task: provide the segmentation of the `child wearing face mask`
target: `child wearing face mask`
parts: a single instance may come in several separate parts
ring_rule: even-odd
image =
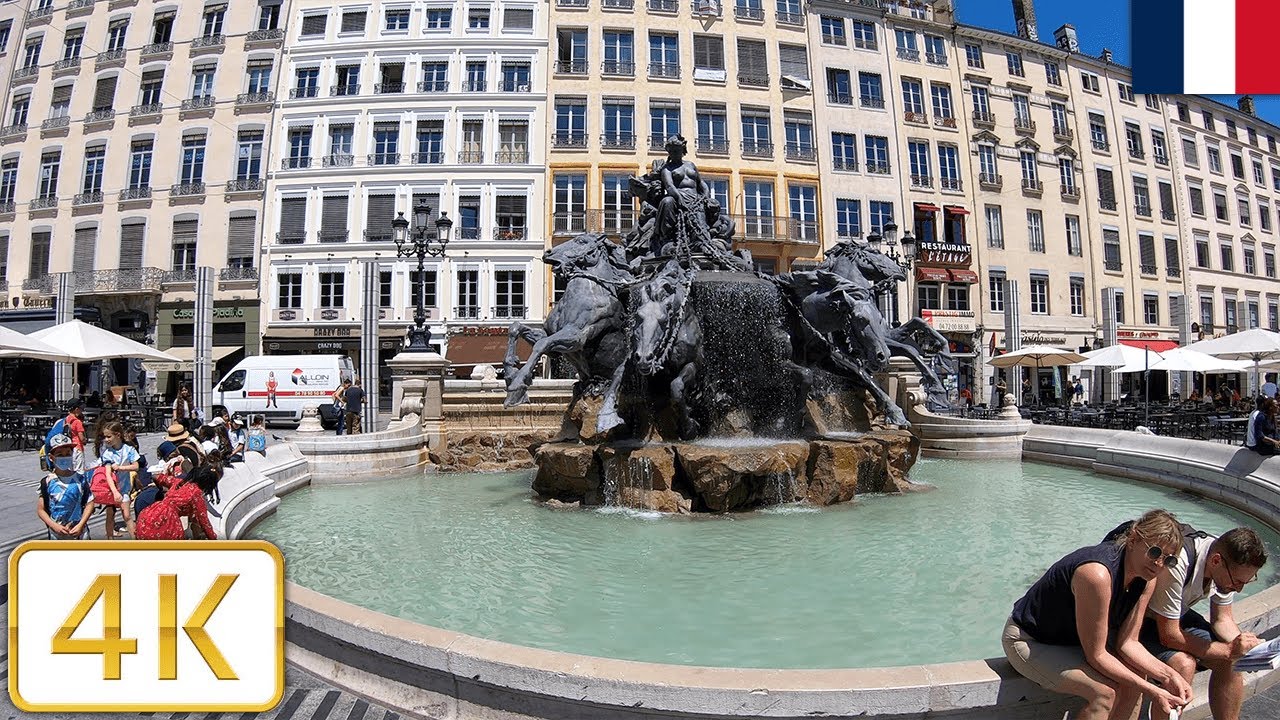
[[[106,508],[106,536],[108,540],[115,538],[115,512],[117,508],[121,510],[129,537],[135,536],[134,520],[131,511],[131,497],[132,477],[139,467],[139,456],[136,449],[124,443],[124,426],[119,422],[114,422],[106,426],[104,433],[104,446],[91,481],[91,488],[95,502]]]
[[[53,472],[41,480],[37,505],[37,516],[46,526],[49,539],[63,540],[70,539],[89,539],[87,525],[94,509],[88,474],[75,472],[74,441],[64,434],[58,434],[49,439],[50,455]]]

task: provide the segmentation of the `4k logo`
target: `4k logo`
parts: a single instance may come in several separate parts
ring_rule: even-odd
[[[200,543],[40,542],[25,543],[10,557],[10,694],[16,706],[27,711],[118,711],[175,710],[225,712],[266,710],[276,705],[283,690],[283,564],[279,551],[267,543],[240,541]]]

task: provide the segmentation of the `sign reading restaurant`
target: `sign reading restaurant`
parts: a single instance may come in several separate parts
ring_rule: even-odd
[[[971,249],[969,245],[965,244],[934,242],[925,242],[920,244],[917,253],[918,262],[922,264],[953,267],[968,267],[971,263]]]

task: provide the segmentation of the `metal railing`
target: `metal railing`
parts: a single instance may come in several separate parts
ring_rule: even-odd
[[[948,59],[946,55],[942,53],[926,52],[926,62],[933,65],[940,66],[948,66]]]
[[[1110,271],[1115,271],[1117,272],[1122,271],[1123,265],[1121,260],[1117,259],[1106,259],[1104,262],[1104,269]]]
[[[1043,189],[1043,183],[1036,179],[1030,179],[1024,178],[1022,181],[1022,188],[1024,192],[1033,193],[1042,193]]]
[[[454,311],[455,318],[464,319],[477,319],[480,315],[480,306],[471,306],[455,306]]]
[[[498,91],[506,93],[527,93],[531,92],[530,80],[527,79],[523,80],[502,80],[498,82]]]
[[[791,144],[789,143],[785,145],[785,155],[786,159],[799,161],[812,162],[816,160],[816,150],[811,146],[806,146]]]
[[[952,116],[934,116],[934,125],[937,127],[943,127],[953,129],[957,127],[956,117]]]
[[[1153,264],[1140,264],[1140,274],[1152,276],[1158,275],[1158,267]]]
[[[510,149],[499,149],[495,154],[494,162],[497,164],[525,164],[529,162],[530,154],[528,150]]]
[[[354,155],[349,153],[338,153],[327,155],[322,157],[322,167],[350,167],[354,166]]]
[[[203,182],[187,182],[185,183],[178,183],[171,186],[170,191],[170,195],[176,197],[185,197],[202,196],[206,194],[206,184]]]
[[[265,188],[265,181],[260,178],[243,178],[239,179],[228,180],[225,185],[225,192],[232,193],[262,192]]]
[[[149,185],[122,189],[119,194],[119,201],[125,202],[125,201],[148,200],[152,198],[152,189]]]
[[[330,96],[354,96],[359,94],[361,86],[359,83],[352,83],[350,84],[339,84],[331,86],[330,91]]]
[[[1181,269],[1178,267],[1170,267],[1166,269],[1166,276],[1169,278],[1181,278]]]
[[[255,281],[259,279],[259,271],[257,267],[247,266],[249,267],[226,267],[219,270],[219,280],[224,281]]]
[[[70,122],[70,118],[67,114],[61,116],[48,118],[42,121],[41,128],[43,130],[49,130],[69,127]]]
[[[106,123],[114,120],[115,112],[113,108],[104,108],[90,111],[83,119],[84,124]]]
[[[75,294],[100,294],[120,292],[136,292],[140,291],[159,292],[166,273],[162,269],[151,267],[141,267],[139,268],[121,268],[109,270],[81,271],[71,273],[71,283]]]
[[[1135,214],[1141,217],[1152,217],[1152,210],[1151,205],[1135,204]]]
[[[67,12],[69,16],[76,14],[81,14],[85,12],[91,12],[96,0],[71,0],[67,5]]]
[[[913,187],[920,188],[933,188],[933,181],[931,176],[923,175],[913,175],[911,177],[911,183]]]
[[[1162,220],[1171,221],[1176,220],[1176,215],[1175,211],[1167,209],[1161,209],[1161,216]]]
[[[262,92],[244,93],[238,95],[236,101],[237,106],[255,105],[264,104],[273,104],[275,99],[273,91],[260,91]]]
[[[939,177],[939,185],[941,190],[952,191],[958,191],[962,190],[962,180],[958,178],[944,177]]]
[[[916,62],[919,62],[920,56],[919,50],[907,48],[897,48],[897,56],[899,59]]]
[[[441,151],[433,152],[416,152],[411,154],[411,162],[414,164],[442,164],[444,161],[444,153]]]
[[[1110,145],[1108,141],[1095,138],[1092,141],[1092,147],[1096,150],[1106,152],[1110,152]]]
[[[605,149],[634,149],[636,140],[634,133],[620,133],[610,134],[606,133],[601,135],[601,147]]]
[[[432,80],[430,81],[423,81],[419,82],[417,88],[418,92],[427,93],[443,93],[448,92],[448,80]]]
[[[81,58],[78,56],[74,57],[61,59],[55,62],[52,67],[52,73],[58,74],[68,70],[74,71],[78,71],[81,63]]]
[[[318,241],[321,243],[342,243],[348,240],[349,234],[346,229],[337,230],[335,229],[323,229],[318,232]]]
[[[853,47],[871,51],[878,51],[878,42],[873,38],[868,39],[866,38],[855,37],[853,40]]]
[[[16,211],[16,203],[13,201],[0,201],[0,215],[13,215]]]
[[[791,218],[768,215],[732,215],[736,228],[735,239],[750,242],[779,242],[788,241],[808,244],[818,242],[817,222],[799,220]]]
[[[736,5],[734,12],[736,18],[741,19],[760,21],[764,19],[765,15],[763,7],[753,7],[741,5]]]
[[[1135,147],[1129,147],[1128,152],[1129,156],[1134,159],[1141,160],[1145,158],[1145,153],[1142,149]]]
[[[1056,140],[1068,142],[1074,139],[1074,131],[1069,127],[1063,126],[1055,124],[1053,128],[1053,134]]]
[[[587,135],[584,133],[557,133],[552,136],[552,146],[558,148],[585,148],[587,145]]]
[[[887,175],[891,174],[891,164],[887,162],[881,163],[877,163],[867,162],[866,167],[867,174]]]
[[[980,173],[979,178],[980,186],[998,188],[1002,187],[1002,177],[1000,174],[984,173]]]
[[[268,29],[254,30],[247,33],[245,39],[246,43],[264,43],[280,41],[284,38],[284,30],[277,28],[272,28]]]
[[[162,272],[161,284],[172,284],[195,283],[197,272],[193,267],[189,269],[176,269]]]
[[[276,239],[278,244],[301,244],[305,242],[306,238],[306,234],[305,230],[294,230],[277,232]]]
[[[737,81],[740,86],[753,87],[768,87],[770,83],[768,75],[760,75],[745,73],[739,73],[737,77]]]
[[[1060,190],[1061,197],[1069,199],[1078,199],[1080,195],[1080,189],[1074,186],[1063,185]]]
[[[983,126],[994,127],[996,120],[995,116],[991,112],[975,111],[972,114],[972,120],[976,126]]]
[[[485,154],[483,150],[464,150],[458,152],[458,164],[479,164],[483,163]]]
[[[74,196],[72,206],[78,206],[101,205],[104,201],[104,194],[100,191],[78,193]]]
[[[472,81],[464,81],[462,85],[462,92],[467,93],[480,93],[487,92],[487,82],[484,80],[476,80]]]
[[[282,158],[281,165],[281,169],[297,169],[310,168],[312,160],[309,156],[306,157],[300,156]]]
[[[744,140],[741,145],[743,157],[772,158],[774,151],[774,145],[770,142]]]
[[[904,121],[907,122],[919,124],[928,124],[928,116],[922,112],[906,111],[904,114]]]
[[[318,86],[300,86],[289,89],[289,99],[299,99],[314,98],[318,96]]]
[[[1153,154],[1153,159],[1156,164],[1164,166],[1169,164],[1169,158],[1167,154]]]
[[[30,291],[42,294],[52,294],[52,275],[43,275],[45,276],[24,279],[22,285],[23,291]]]
[[[216,97],[209,95],[204,95],[183,100],[181,106],[181,111],[192,111],[212,109],[216,106]]]
[[[28,130],[28,125],[24,123],[0,127],[0,137],[11,137],[26,134]]]
[[[225,47],[226,39],[224,35],[218,35],[204,36],[192,40],[191,49],[195,50],[217,48]]]
[[[371,166],[385,166],[398,165],[400,162],[400,155],[397,153],[387,153],[371,153],[367,154],[367,164]]]
[[[1014,122],[1014,127],[1016,131],[1034,133],[1036,129],[1036,123],[1028,117],[1020,117],[1015,115]]]
[[[173,53],[173,41],[152,43],[144,46],[139,53],[143,56],[150,56],[168,54]]]
[[[24,67],[18,68],[13,71],[12,77],[14,82],[36,78],[39,74],[39,65],[31,65]]]
[[[1100,198],[1099,201],[1100,209],[1110,211],[1117,211],[1117,202],[1113,199]]]
[[[883,97],[860,96],[860,105],[863,107],[877,109],[882,109],[886,106]]]
[[[834,170],[851,171],[857,171],[859,166],[857,159],[848,159],[840,157],[837,157],[832,160]]]
[[[828,92],[828,101],[833,104],[848,105],[852,105],[852,98],[851,94],[846,93]]]
[[[634,5],[634,0],[602,0],[602,7],[613,9],[631,9]]]
[[[630,61],[614,61],[606,60],[602,62],[602,74],[606,75],[625,76],[634,76],[635,68],[635,63]]]
[[[163,105],[159,103],[137,105],[133,106],[130,111],[130,117],[136,118],[163,114]]]
[[[384,82],[374,84],[374,94],[396,94],[405,92],[405,82]]]
[[[696,138],[695,145],[696,151],[701,154],[727,155],[729,151],[729,143],[727,138],[700,138]]]
[[[58,203],[58,198],[55,196],[46,196],[33,199],[29,203],[29,210],[33,211],[56,208]]]
[[[493,317],[500,319],[524,319],[527,315],[527,307],[523,306],[494,306],[493,311]]]
[[[469,240],[478,240],[481,238],[482,232],[481,228],[477,226],[473,227],[463,226],[455,230],[456,235],[456,239]]]
[[[654,78],[680,78],[680,65],[677,63],[655,63],[651,62],[648,69],[649,77]]]
[[[565,74],[584,75],[588,73],[588,62],[583,58],[582,60],[557,60],[555,68],[557,73]]]
[[[523,227],[512,226],[510,227],[496,227],[493,229],[492,236],[494,240],[503,241],[516,241],[529,239],[528,227]]]
[[[805,24],[805,15],[802,13],[797,13],[782,11],[776,11],[776,22],[779,24],[802,26]]]
[[[679,12],[679,0],[648,0],[646,6],[648,10],[652,12],[673,13]]]

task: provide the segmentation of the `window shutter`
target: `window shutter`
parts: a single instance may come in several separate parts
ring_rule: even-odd
[[[438,193],[414,193],[412,198],[411,213],[407,213],[407,215],[411,214],[420,204],[425,203],[430,209],[428,221],[432,225],[439,216],[440,204],[440,197]]]
[[[365,29],[366,19],[366,15],[365,11],[349,11],[343,13],[341,28],[341,32],[345,33],[350,32],[363,32]]]
[[[1159,186],[1159,190],[1161,209],[1163,213],[1174,213],[1173,189],[1171,184],[1161,182]]]
[[[75,230],[74,243],[73,271],[77,273],[91,273],[94,268],[96,249],[97,228],[96,227],[79,228]]]
[[[123,269],[128,268],[140,268],[142,264],[145,230],[146,226],[145,222],[127,221],[122,223],[120,237],[120,254],[119,267]]]
[[[141,81],[143,85],[154,83],[162,82],[164,75],[164,70],[152,70],[143,72]]]
[[[117,28],[123,27],[127,27],[129,23],[129,19],[127,18],[120,19],[114,20],[109,23],[109,30],[113,30]]]
[[[498,196],[496,199],[496,214],[500,216],[505,215],[525,215],[527,210],[527,196]]]
[[[65,85],[54,88],[52,93],[51,104],[56,106],[57,105],[69,102],[71,98],[73,89],[73,85]]]
[[[37,278],[49,274],[49,261],[51,237],[51,232],[33,232],[32,237],[32,247],[29,262],[28,278]]]
[[[327,15],[323,14],[305,15],[302,20],[301,36],[321,35],[325,34],[327,19]]]
[[[807,55],[807,51],[804,46],[790,45],[780,45],[779,50],[780,67],[782,76],[809,80],[809,71]]]
[[[327,236],[342,241],[346,241],[349,198],[344,195],[327,195],[323,197],[322,208],[321,226],[320,231],[322,238]]]
[[[9,237],[7,233],[0,236],[0,282],[7,282],[8,257],[9,243]]]
[[[768,75],[766,46],[764,41],[748,40],[739,38],[737,42],[738,54],[739,74],[764,77]]]
[[[1099,196],[1102,200],[1114,203],[1116,198],[1112,172],[1110,170],[1098,169],[1097,171]]]
[[[227,256],[229,260],[248,259],[251,265],[255,252],[255,233],[257,222],[256,215],[230,217],[229,222]]]
[[[198,221],[194,220],[184,220],[182,221],[175,221],[173,225],[172,241],[175,246],[185,244],[195,245],[197,241],[198,225]]]
[[[1156,266],[1156,254],[1154,240],[1153,236],[1139,236],[1141,264],[1145,266]]]
[[[694,35],[694,44],[695,67],[724,70],[723,37],[717,36]]]
[[[99,78],[95,89],[93,110],[108,110],[113,109],[117,80],[116,76]]]
[[[292,197],[282,199],[280,217],[281,239],[287,238],[296,242],[306,240],[307,197]]]
[[[504,10],[504,29],[533,29],[533,9],[528,9],[508,8]]]
[[[395,218],[396,195],[369,195],[367,204],[366,225],[366,239],[373,241],[386,241],[392,239],[392,222]]]
[[[1180,254],[1177,237],[1165,237],[1166,262],[1167,272],[1171,274],[1176,271],[1180,273]]]

